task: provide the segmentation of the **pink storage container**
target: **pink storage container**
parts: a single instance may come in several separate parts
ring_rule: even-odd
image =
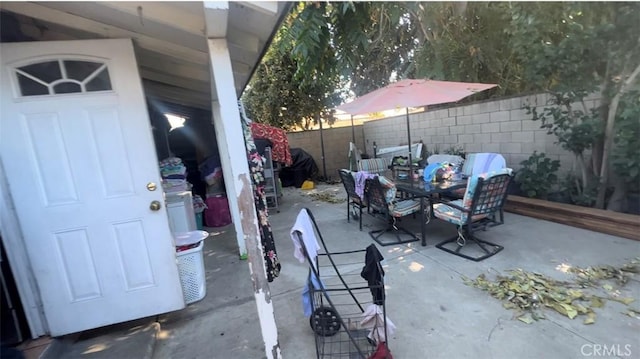
[[[231,216],[228,204],[227,197],[224,195],[217,195],[206,198],[206,204],[208,208],[204,210],[204,217],[206,225],[210,227],[218,227],[225,226],[231,223]]]

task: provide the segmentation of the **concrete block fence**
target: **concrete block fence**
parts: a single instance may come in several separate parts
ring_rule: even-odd
[[[350,126],[335,128],[323,129],[322,136],[324,143],[324,164],[326,167],[326,178],[339,179],[337,170],[343,168],[349,168],[348,154],[349,144],[352,140],[352,130]],[[309,130],[311,131],[291,132],[287,134],[289,144],[291,148],[301,148],[311,155],[314,159],[319,169],[318,176],[324,176],[322,151],[320,130]],[[363,151],[365,146],[363,127],[362,125],[356,125],[354,129],[356,146]]]
[[[462,148],[466,153],[479,152],[492,152],[501,153],[505,158],[508,166],[516,170],[520,168],[520,162],[527,159],[534,151],[543,152],[553,160],[560,160],[561,164],[560,174],[570,171],[573,167],[575,161],[573,155],[556,144],[556,136],[547,134],[546,130],[540,128],[541,122],[531,120],[532,116],[524,108],[527,104],[536,107],[540,113],[546,105],[548,97],[545,93],[486,101],[435,109],[410,115],[411,142],[423,141],[429,151],[443,151],[452,147]],[[356,126],[356,143],[362,151],[372,155],[374,141],[379,148],[408,144],[407,136],[406,117],[404,115],[383,119],[366,121],[362,126]],[[348,167],[348,144],[351,139],[351,127],[324,129],[325,163],[328,177],[337,178],[336,169]],[[322,161],[319,130],[300,132],[293,132],[288,134],[290,146],[303,148],[313,156],[322,174]],[[586,99],[585,103],[588,109],[597,106],[598,98],[593,96]]]

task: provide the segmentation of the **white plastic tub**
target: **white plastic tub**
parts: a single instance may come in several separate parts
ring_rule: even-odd
[[[206,288],[205,273],[203,256],[204,238],[208,237],[208,232],[202,231],[192,231],[190,237],[187,241],[191,241],[194,237],[200,240],[190,242],[199,244],[195,247],[182,251],[176,253],[180,279],[183,292],[183,296],[186,304],[190,304],[198,301],[204,298],[206,294]],[[176,237],[176,244],[180,241]]]

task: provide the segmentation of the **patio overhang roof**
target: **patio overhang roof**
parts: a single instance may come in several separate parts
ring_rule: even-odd
[[[259,2],[244,2],[176,1],[172,2],[0,2],[0,9],[15,18],[19,29],[15,32],[21,37],[15,41],[40,41],[115,38],[133,38],[140,74],[147,97],[207,110],[211,109],[211,101],[216,101],[216,94],[212,89],[212,75],[210,70],[207,38],[226,38],[231,59],[237,98],[241,95],[277,29],[292,3],[275,1]]]

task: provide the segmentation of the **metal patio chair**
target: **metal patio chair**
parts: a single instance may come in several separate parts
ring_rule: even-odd
[[[338,173],[347,194],[347,219],[349,223],[351,218],[359,220],[359,229],[362,230],[362,216],[363,208],[368,208],[366,198],[362,198],[356,193],[355,184],[355,179],[351,171],[344,169],[339,169]]]
[[[478,228],[487,226],[478,226],[477,224],[501,211],[506,200],[508,186],[512,177],[511,169],[507,168],[488,174],[475,175],[470,179],[463,199],[432,204],[432,213],[437,218],[458,225],[458,235],[439,243],[435,247],[458,256],[475,261],[480,261],[490,257],[501,251],[504,247],[478,238],[475,234]],[[479,255],[466,254],[461,251],[470,244],[476,244],[480,250]]]
[[[381,176],[377,178],[367,180],[366,194],[369,206],[373,211],[376,211],[384,216],[387,223],[386,228],[370,231],[369,233],[373,240],[382,246],[392,245],[417,241],[419,238],[413,233],[404,228],[399,226],[397,222],[402,217],[420,212],[420,201],[412,199],[397,200],[395,194],[395,185],[388,183],[382,178],[386,185],[380,182]],[[386,232],[391,232],[396,236],[396,241],[384,241],[380,239]]]

